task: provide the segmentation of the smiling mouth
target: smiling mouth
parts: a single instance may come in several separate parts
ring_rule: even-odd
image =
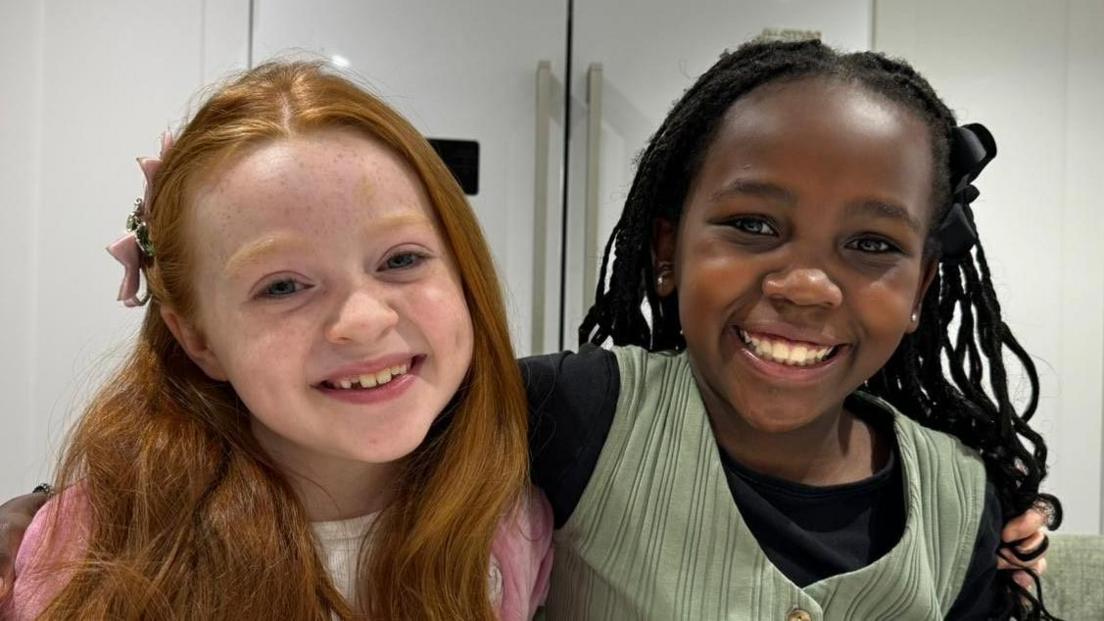
[[[832,359],[840,350],[842,346],[823,346],[810,343],[801,343],[761,334],[753,334],[737,327],[737,332],[741,341],[755,357],[768,362],[794,367],[811,367],[821,365]]]
[[[339,391],[372,390],[388,385],[397,378],[407,375],[415,364],[417,359],[391,366],[374,372],[322,381],[318,387]]]

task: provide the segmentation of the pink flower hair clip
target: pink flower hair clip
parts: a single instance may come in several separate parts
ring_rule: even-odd
[[[162,134],[159,158],[141,157],[136,158],[146,180],[144,196],[136,200],[134,210],[127,216],[126,227],[127,233],[107,247],[107,251],[124,266],[123,280],[120,286],[117,299],[129,307],[143,306],[150,300],[149,287],[143,297],[138,296],[142,271],[142,256],[151,261],[155,257],[154,248],[150,238],[146,219],[151,202],[154,177],[173,146],[174,142],[171,132],[167,130]]]

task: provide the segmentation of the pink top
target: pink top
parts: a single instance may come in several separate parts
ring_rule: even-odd
[[[38,617],[66,584],[69,574],[52,566],[54,562],[78,558],[85,544],[88,525],[87,502],[80,488],[71,488],[47,503],[38,513],[27,530],[15,562],[15,580],[10,599],[0,605],[0,619],[14,621],[30,621]],[[500,620],[505,621],[519,621],[531,619],[547,595],[553,556],[551,542],[553,526],[551,507],[542,493],[534,489],[523,499],[509,516],[501,522],[498,533],[492,543],[492,574],[496,568],[501,576],[501,592],[494,593]],[[60,529],[46,554],[47,535],[55,520]]]

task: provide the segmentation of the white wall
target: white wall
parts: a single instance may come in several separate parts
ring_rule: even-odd
[[[1079,507],[1073,499],[1085,494],[1084,486],[1092,484],[1095,467],[1100,491],[1097,532],[1104,533],[1104,366],[1104,348],[1091,345],[1104,342],[1104,235],[1104,152],[1104,12],[1104,0],[1071,0],[1067,14],[1067,46],[1066,101],[1064,200],[1059,214],[1065,239],[1062,255],[1068,266],[1060,273],[1063,308],[1061,317],[1063,348],[1058,364],[1064,374],[1065,385],[1056,418],[1061,423],[1055,427],[1061,439],[1055,450],[1055,489],[1064,493],[1064,499],[1072,510],[1084,510],[1091,516],[1091,506]],[[1070,519],[1071,530],[1093,532],[1092,523],[1087,517]]]
[[[0,244],[0,291],[6,292],[6,300],[0,306],[0,464],[0,496],[6,497],[27,487],[39,474],[31,459],[44,451],[31,452],[33,421],[31,391],[31,361],[33,357],[31,329],[36,297],[35,281],[31,276],[34,263],[33,240],[35,236],[39,187],[42,42],[43,8],[38,2],[5,2],[0,5],[0,179],[0,230],[4,236],[4,243]]]
[[[1006,321],[1035,360],[1040,377],[1042,399],[1034,426],[1044,433],[1050,450],[1051,479],[1043,486],[1060,496],[1066,509],[1066,532],[1100,533],[1102,525],[1102,379],[1104,375],[1104,222],[1099,198],[1104,195],[1104,120],[1104,2],[1097,0],[932,0],[922,3],[905,0],[878,0],[875,5],[875,48],[907,59],[928,79],[963,122],[983,122],[996,136],[999,155],[980,177],[976,217]],[[1027,384],[1018,375],[1021,390]]]
[[[135,156],[156,154],[158,133],[186,116],[186,103],[201,85],[247,64],[248,0],[120,0],[94,3],[77,0],[52,0],[48,2],[6,2],[0,5],[0,183],[0,216],[5,238],[0,250],[7,301],[0,309],[3,351],[0,360],[0,499],[25,491],[52,473],[53,453],[72,413],[78,412],[87,394],[113,366],[140,321],[141,311],[125,310],[114,299],[122,270],[102,248],[122,233],[125,218],[143,187]]]

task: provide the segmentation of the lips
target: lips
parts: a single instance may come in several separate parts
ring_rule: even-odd
[[[752,329],[734,325],[729,328],[729,333],[738,346],[740,357],[765,381],[804,385],[824,381],[844,357],[851,345],[818,332],[799,329],[783,325]],[[804,340],[796,340],[793,336],[799,336]],[[777,333],[782,331],[786,336]]]
[[[405,356],[392,356],[374,361],[360,364],[347,366],[332,373],[325,379],[318,383],[317,387],[335,391],[364,390],[369,390],[383,387],[395,380],[413,372],[424,356]]]
[[[802,367],[810,366],[820,363],[834,355],[840,347],[800,341],[793,341],[773,335],[761,333],[755,333],[742,329],[738,329],[738,334],[745,345],[758,357],[768,361],[789,366]]]
[[[378,405],[388,403],[402,396],[415,385],[425,359],[423,354],[411,357],[393,357],[380,361],[343,368],[315,386],[318,391],[327,397],[343,403],[358,406]]]
[[[329,388],[344,390],[369,389],[389,383],[392,379],[406,374],[410,367],[410,363],[401,363],[373,372],[368,372],[332,380],[324,380],[321,384]]]

